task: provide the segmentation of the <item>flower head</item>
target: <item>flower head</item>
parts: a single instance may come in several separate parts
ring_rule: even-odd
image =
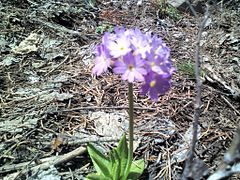
[[[152,32],[142,33],[138,28],[125,30],[124,28],[115,27],[114,33],[105,33],[102,39],[102,43],[97,47],[96,56],[96,62],[93,71],[94,74],[99,75],[106,71],[109,67],[113,66],[113,72],[116,74],[120,74],[122,79],[127,81],[131,83],[135,81],[140,81],[144,82],[141,91],[142,94],[146,94],[149,92],[150,97],[156,100],[159,94],[164,94],[170,87],[170,80],[172,75],[175,70],[172,66],[172,63],[170,57],[170,50],[160,37],[150,34]]]
[[[114,38],[110,39],[108,39],[108,43],[106,45],[108,49],[111,56],[115,58],[118,58],[125,55],[129,52],[131,51],[130,45],[131,45],[130,41],[127,35],[125,30],[120,28],[115,28],[115,30],[116,34],[115,34]]]
[[[172,63],[171,62],[170,59],[161,58],[163,57],[156,54],[155,53],[154,49],[151,49],[150,53],[147,53],[147,57],[146,68],[147,68],[149,72],[154,72],[162,76],[167,78],[168,77],[173,73],[171,69],[172,67],[168,65]]]
[[[166,78],[163,77],[163,76],[153,72],[149,72],[145,77],[145,83],[142,87],[141,90],[141,94],[144,95],[148,93],[148,91],[151,98],[151,99],[156,100],[157,100],[158,96],[158,94],[162,95],[167,91],[170,89],[170,77]]]
[[[92,73],[97,75],[98,76],[104,72],[108,71],[107,70],[110,66],[110,57],[108,52],[105,46],[103,45],[99,45],[98,47],[97,45],[96,56],[96,61],[95,65],[92,70]]]
[[[149,50],[149,43],[146,38],[146,37],[139,33],[135,34],[137,35],[132,36],[131,41],[133,52],[136,55],[141,55],[142,58],[146,58],[146,54]]]
[[[116,61],[114,65],[115,65],[114,70],[113,68],[114,73],[118,74],[122,74],[122,78],[123,80],[127,80],[131,83],[135,81],[133,80],[139,81],[143,81],[144,79],[143,75],[147,74],[147,72],[145,68],[144,67],[144,60],[139,56],[133,56],[133,54],[131,53],[126,54],[128,55],[123,56],[123,59],[121,60]]]

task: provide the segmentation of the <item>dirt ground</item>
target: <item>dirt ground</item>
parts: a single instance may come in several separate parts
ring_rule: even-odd
[[[137,5],[137,1],[101,1],[87,0],[83,1],[63,0],[56,1],[42,0],[1,0],[0,5],[0,179],[41,179],[45,177],[59,179],[82,179],[94,169],[86,150],[86,142],[96,142],[102,150],[107,152],[111,148],[126,129],[127,113],[127,84],[118,77],[110,72],[97,78],[91,75],[91,70],[94,64],[94,48],[101,40],[103,31],[110,31],[116,26],[123,26],[127,28],[139,27],[144,32],[150,31],[162,37],[171,49],[172,59],[177,70],[172,79],[172,88],[166,95],[159,97],[158,102],[153,102],[147,97],[139,95],[138,84],[134,84],[135,120],[136,146],[134,157],[139,158],[144,158],[146,167],[142,179],[180,179],[191,140],[191,125],[193,121],[195,94],[194,59],[199,20],[204,16],[199,13],[197,18],[186,12],[181,12],[169,6],[165,7],[157,1],[143,1],[141,5]],[[201,43],[202,81],[202,100],[196,156],[204,162],[208,168],[208,175],[218,168],[223,158],[224,153],[229,147],[240,120],[240,58],[239,51],[240,39],[239,24],[240,8],[239,1],[233,0],[224,3],[212,4],[210,8],[210,17],[204,29]],[[240,176],[236,175],[230,179],[240,179]]]

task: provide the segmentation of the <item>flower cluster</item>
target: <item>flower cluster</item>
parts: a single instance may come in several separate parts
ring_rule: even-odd
[[[113,72],[116,74],[120,74],[122,79],[132,83],[135,81],[139,81],[144,82],[141,89],[141,94],[146,94],[149,92],[150,97],[155,100],[158,98],[158,94],[164,94],[170,87],[170,80],[171,76],[175,69],[172,67],[172,63],[170,59],[170,50],[162,40],[162,39],[148,32],[144,34],[138,29],[130,29],[126,30],[123,28],[116,27],[113,33],[105,33],[102,39],[102,43],[97,46],[95,54],[96,54],[96,61],[95,65],[92,70],[93,74],[99,75],[108,70],[108,68],[113,68]]]

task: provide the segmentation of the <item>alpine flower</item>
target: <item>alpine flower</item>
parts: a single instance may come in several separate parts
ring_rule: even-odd
[[[96,54],[96,62],[94,67],[93,68],[92,72],[98,76],[104,72],[108,71],[107,70],[110,66],[110,61],[111,63],[109,53],[105,46],[103,45],[99,45],[98,47],[97,45]]]
[[[142,95],[149,94],[152,100],[158,100],[158,94],[162,95],[169,90],[171,85],[170,83],[171,77],[175,69],[172,65],[172,62],[170,58],[170,50],[168,46],[162,41],[162,39],[155,35],[152,35],[151,32],[143,33],[137,28],[133,29],[126,29],[119,27],[114,28],[114,33],[105,33],[102,39],[101,44],[97,46],[95,56],[96,54],[96,61],[95,65],[92,70],[93,74],[98,76],[105,72],[110,68],[113,68],[113,73],[121,75],[122,80],[126,80],[130,83],[137,81],[142,82],[141,93]]]
[[[145,85],[144,83],[141,89],[141,94],[145,95],[148,91],[151,98],[151,99],[156,100],[157,100],[158,96],[158,94],[163,95],[169,88],[170,90],[170,84],[169,79],[170,81],[170,75],[168,78],[164,78],[163,76],[153,72],[149,73],[145,76]]]
[[[127,81],[131,83],[135,81],[133,80],[140,81],[144,81],[144,75],[148,74],[147,73],[146,69],[144,67],[144,60],[139,56],[133,56],[133,54],[131,53],[129,53],[124,56],[123,56],[122,60],[119,60],[115,62],[115,66],[113,70],[115,74],[122,74],[122,79],[125,80],[129,80]]]

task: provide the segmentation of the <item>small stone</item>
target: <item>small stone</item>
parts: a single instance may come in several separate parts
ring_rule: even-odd
[[[188,12],[188,13],[192,14],[192,12],[186,0],[167,0],[167,3],[178,9],[180,11]],[[196,12],[200,13],[204,13],[204,10],[203,6],[204,4],[199,0],[195,0],[192,4],[193,7]]]

